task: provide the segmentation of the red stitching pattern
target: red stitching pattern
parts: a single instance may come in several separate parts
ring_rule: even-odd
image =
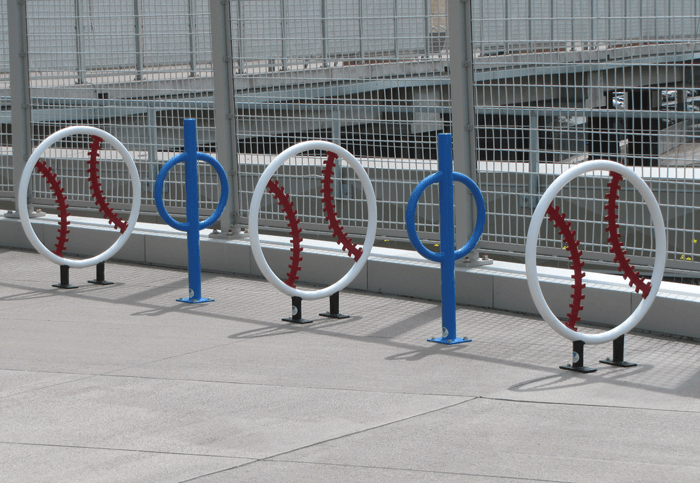
[[[290,259],[292,263],[287,266],[291,269],[287,274],[288,278],[285,282],[289,287],[296,288],[295,282],[299,278],[296,273],[301,270],[300,263],[303,259],[299,254],[304,250],[299,244],[304,240],[300,236],[301,230],[299,226],[300,221],[297,217],[297,211],[293,209],[294,203],[290,200],[289,195],[284,192],[284,187],[280,186],[278,181],[268,181],[267,187],[284,211],[292,237],[290,241],[292,244]]]
[[[645,282],[643,277],[637,272],[635,272],[635,268],[626,257],[626,250],[623,250],[620,240],[619,228],[617,210],[617,201],[619,197],[620,182],[623,176],[616,172],[609,172],[613,180],[607,185],[610,189],[606,197],[608,201],[604,208],[608,212],[604,219],[609,223],[605,230],[609,233],[608,243],[610,243],[610,250],[615,256],[614,260],[618,263],[618,271],[621,271],[624,279],[629,279],[629,285],[634,288],[636,293],[642,291],[642,297],[646,298],[651,290],[651,283]]]
[[[63,257],[63,253],[66,249],[65,245],[68,240],[67,235],[70,231],[67,226],[71,223],[66,219],[71,215],[67,211],[69,206],[66,202],[67,198],[65,195],[59,179],[49,166],[43,161],[36,162],[36,170],[44,177],[54,193],[55,201],[58,205],[59,215],[59,234],[57,238],[58,242],[55,245],[56,249],[53,253],[60,257]]]
[[[123,234],[129,225],[123,219],[116,214],[104,197],[99,177],[98,162],[100,144],[103,140],[97,136],[92,136],[93,141],[90,147],[91,149],[88,162],[88,176],[93,197],[100,211],[110,224],[114,224],[114,228],[118,230]]]
[[[581,320],[579,313],[583,309],[581,302],[585,297],[581,292],[586,285],[581,282],[586,273],[582,271],[584,264],[581,260],[582,251],[578,249],[580,243],[576,238],[576,230],[570,230],[571,222],[566,220],[566,214],[560,211],[560,207],[551,203],[546,213],[556,228],[560,228],[558,234],[562,235],[567,249],[571,254],[568,258],[572,261],[571,268],[575,271],[571,277],[574,281],[573,287],[574,293],[570,295],[574,302],[569,305],[572,311],[566,315],[570,318],[565,326],[575,331],[577,330],[575,326],[577,322]]]
[[[343,251],[348,251],[348,256],[353,257],[357,263],[362,254],[362,249],[357,247],[357,243],[352,243],[352,239],[348,237],[343,228],[338,221],[332,194],[333,190],[331,186],[333,171],[335,165],[334,161],[337,157],[336,153],[328,152],[328,157],[324,164],[322,186],[321,192],[323,195],[322,199],[323,203],[323,211],[326,213],[325,220],[329,222],[329,229],[331,229],[333,237],[337,239],[337,244],[341,244]]]

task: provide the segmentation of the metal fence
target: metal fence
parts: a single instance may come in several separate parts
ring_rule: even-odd
[[[517,1],[473,2],[470,16],[473,75],[475,142],[476,157],[467,169],[478,176],[487,200],[488,224],[481,246],[483,250],[522,253],[530,217],[540,196],[556,175],[583,160],[605,158],[629,165],[648,182],[661,204],[669,234],[669,271],[699,269],[697,198],[700,167],[697,136],[700,117],[700,72],[698,68],[698,34],[700,2],[693,0],[594,0],[586,2]],[[598,178],[586,177],[572,182],[557,200],[577,228],[585,257],[615,266],[609,247],[603,208],[610,178],[606,175]],[[648,265],[654,248],[648,211],[631,184],[624,184],[620,204],[621,237],[634,263]],[[561,260],[568,254],[552,223],[542,228],[539,253]],[[457,32],[453,22],[452,39],[467,41],[466,29]],[[453,76],[453,105],[457,105],[459,76]],[[454,118],[454,132],[464,129],[464,121]]]
[[[539,0],[460,1],[456,0],[117,0],[28,0],[17,5],[2,0],[0,16],[0,198],[12,199],[21,163],[18,147],[26,145],[24,156],[51,132],[74,123],[104,128],[122,141],[134,156],[141,174],[145,214],[154,214],[153,183],[160,167],[182,149],[181,119],[192,116],[198,120],[199,148],[219,158],[230,175],[231,201],[220,225],[233,231],[247,222],[248,204],[259,175],[279,151],[298,142],[318,138],[336,142],[354,153],[369,172],[379,203],[379,237],[406,240],[404,207],[415,184],[436,169],[436,137],[438,132],[455,132],[455,167],[477,180],[487,200],[488,220],[480,250],[521,255],[533,206],[556,174],[585,159],[610,158],[635,167],[658,195],[669,229],[669,268],[698,270],[696,219],[698,163],[695,151],[700,110],[700,77],[696,66],[700,0],[594,0],[586,2]],[[571,184],[558,200],[578,226],[588,259],[611,262],[601,212],[607,180],[587,177]],[[294,198],[304,232],[328,235],[321,197],[323,153],[300,154],[278,171],[277,179]],[[631,187],[625,186],[620,206],[624,242],[636,263],[649,263],[653,247],[645,208]],[[340,223],[354,236],[364,233],[364,199],[357,178],[343,165],[335,168],[333,186]],[[74,139],[51,151],[51,161],[63,179],[71,179],[71,207],[95,211],[80,171],[86,152],[82,139]],[[425,240],[438,239],[437,191],[427,190],[417,210],[418,229]],[[212,212],[219,194],[216,174],[201,166],[202,215]],[[184,213],[182,171],[169,175],[164,202],[173,213]],[[261,224],[269,229],[286,230],[286,219],[271,196],[263,201]],[[559,236],[546,223],[541,236],[542,252],[557,260],[567,259]],[[13,99],[27,98],[28,121],[10,137],[10,92]],[[458,194],[457,237],[470,231],[470,211],[467,194]],[[114,172],[108,200],[122,210],[131,198]],[[30,198],[37,207],[52,208],[52,195],[37,176]],[[26,80],[10,86],[10,59],[25,58]],[[27,25],[23,40],[8,36],[8,16]]]
[[[28,94],[31,110],[30,144],[34,147],[54,131],[69,125],[86,124],[104,129],[121,140],[134,157],[143,181],[144,213],[154,212],[153,183],[160,167],[183,147],[181,120],[185,117],[196,117],[201,128],[199,138],[202,150],[213,144],[213,97],[209,3],[205,0],[185,0],[154,2],[138,0],[67,0],[49,1],[31,0],[26,2],[26,43],[28,47]],[[53,168],[61,180],[73,180],[72,189],[66,190],[72,210],[95,210],[84,173],[86,149],[83,140],[77,137],[49,152]],[[180,198],[184,172],[176,168],[169,176],[164,195],[166,202],[175,213],[184,213],[184,201]],[[128,180],[106,179],[104,185],[113,184],[114,188],[105,194],[113,207],[126,211],[130,203]],[[201,191],[203,212],[211,212],[218,197],[218,183],[206,164],[201,170],[205,183]],[[53,207],[53,193],[36,174],[30,200],[36,207]],[[102,160],[118,159],[117,153],[106,145],[100,156]]]
[[[402,201],[408,198],[418,170],[433,171],[434,137],[449,122],[446,7],[442,0],[393,0],[348,2],[333,0],[234,0],[222,3],[203,0],[153,1],[64,0],[60,1],[27,0],[22,7],[26,29],[28,81],[24,93],[31,105],[29,143],[33,148],[50,133],[70,124],[90,124],[106,130],[120,139],[133,154],[143,181],[144,213],[154,212],[153,182],[161,165],[182,149],[181,122],[184,117],[197,117],[200,149],[221,157],[232,177],[233,201],[222,226],[245,225],[249,200],[260,172],[278,152],[299,141],[320,138],[337,142],[353,151],[372,172],[380,202],[382,236],[404,238]],[[328,234],[320,198],[322,161],[312,152],[279,171],[279,179],[296,198],[304,230]],[[341,221],[350,233],[362,233],[364,202],[357,178],[343,165],[336,167],[334,192]],[[74,139],[51,160],[61,179],[76,178],[86,150],[82,139]],[[184,213],[181,172],[171,172],[165,187],[165,204],[175,213]],[[218,179],[203,166],[202,215],[212,212],[219,193]],[[44,210],[53,207],[53,194],[36,174],[30,202]],[[70,206],[74,209],[93,210],[87,183],[75,181]],[[275,202],[266,198],[262,212],[263,223],[271,228],[287,226]],[[113,206],[125,209],[129,202],[126,183],[107,198]],[[13,169],[8,159],[5,196],[12,197]],[[211,24],[225,17],[224,27],[212,32]],[[217,62],[220,100],[215,103]],[[231,99],[227,110],[225,94],[230,89]],[[291,179],[300,175],[306,179],[302,184]],[[232,148],[224,152],[228,134]],[[217,10],[210,22],[210,5]]]
[[[13,169],[11,143],[11,139],[9,135],[11,131],[11,125],[9,89],[10,85],[9,80],[9,50],[8,19],[6,5],[6,0],[0,2],[0,197],[5,197],[9,198],[14,196],[13,181]]]
[[[404,207],[418,176],[422,177],[433,170],[435,134],[444,130],[449,117],[446,35],[446,12],[444,2],[421,0],[387,0],[350,2],[334,0],[296,1],[284,2],[230,1],[234,85],[239,106],[236,136],[239,149],[246,154],[239,168],[242,222],[259,173],[279,151],[295,143],[310,139],[326,139],[344,146],[361,159],[373,182],[379,205],[379,229],[382,237],[405,238]],[[320,198],[322,159],[317,156],[300,156],[278,172],[279,181],[295,196],[304,230],[329,234]],[[334,178],[334,192],[341,222],[349,232],[358,234],[364,231],[364,204],[358,180],[344,165],[337,168]],[[286,227],[286,221],[270,196],[261,212],[268,225]],[[431,216],[425,218],[424,228],[431,229]]]

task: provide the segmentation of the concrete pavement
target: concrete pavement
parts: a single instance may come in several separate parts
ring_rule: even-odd
[[[0,249],[0,482],[226,482],[429,481],[696,482],[700,480],[700,344],[638,333],[626,336],[626,359],[640,364],[624,370],[596,362],[611,355],[611,345],[586,346],[586,364],[599,370],[585,376],[557,368],[571,359],[571,345],[536,317],[462,306],[457,309],[458,335],[471,337],[474,342],[447,347],[425,341],[440,334],[440,305],[434,302],[351,291],[341,293],[340,309],[353,317],[334,321],[316,315],[328,309],[327,300],[303,302],[304,315],[315,323],[299,326],[279,321],[290,314],[290,301],[261,278],[203,275],[203,295],[217,299],[211,304],[187,305],[174,300],[187,295],[187,271],[108,262],[106,278],[116,284],[98,287],[84,282],[94,277],[94,269],[71,270],[71,282],[81,286],[75,290],[55,289],[59,268],[33,252]]]

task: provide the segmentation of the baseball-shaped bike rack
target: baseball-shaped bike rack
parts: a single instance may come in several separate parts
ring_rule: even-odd
[[[27,162],[23,171],[18,190],[18,209],[22,226],[27,237],[34,248],[49,260],[63,267],[82,268],[102,263],[117,253],[127,241],[135,226],[139,215],[141,200],[141,187],[137,168],[130,154],[120,141],[110,134],[100,129],[88,126],[72,126],[57,131],[44,140],[36,149]],[[100,210],[121,234],[113,245],[99,255],[81,260],[69,259],[62,256],[67,239],[69,220],[67,198],[55,172],[40,159],[49,147],[72,135],[86,135],[92,137],[88,174],[92,196]],[[132,187],[132,205],[129,217],[126,222],[117,216],[106,201],[99,180],[97,161],[101,141],[106,141],[117,150],[129,171]],[[59,211],[59,234],[56,249],[53,253],[41,242],[32,228],[28,211],[27,195],[32,173],[36,169],[43,176],[54,193]]]
[[[225,171],[219,162],[211,156],[197,151],[196,119],[184,119],[184,152],[170,159],[161,169],[157,177],[154,189],[155,203],[159,213],[166,223],[174,229],[187,232],[189,297],[176,300],[187,303],[200,303],[214,301],[213,299],[201,297],[201,264],[199,238],[199,232],[213,224],[221,215],[228,201],[229,187]],[[178,222],[167,212],[163,202],[163,188],[168,173],[177,163],[185,162],[186,212],[186,223]],[[217,173],[221,184],[221,193],[218,205],[213,214],[204,221],[199,222],[199,182],[197,168],[197,161],[202,161],[211,165]]]
[[[423,257],[441,264],[442,329],[442,337],[433,338],[428,341],[446,344],[454,344],[471,341],[470,339],[460,338],[456,336],[456,306],[455,261],[465,256],[473,250],[481,237],[485,224],[485,203],[481,192],[475,182],[465,175],[453,171],[452,134],[438,134],[438,171],[421,181],[411,194],[406,211],[406,221],[409,238],[413,246]],[[422,194],[429,186],[436,183],[439,185],[440,224],[440,253],[432,252],[423,245],[418,236],[415,225],[415,214],[418,202]],[[454,181],[460,182],[468,188],[476,202],[477,218],[473,233],[465,245],[458,250],[454,251]]]
[[[293,298],[313,300],[332,296],[349,285],[362,269],[370,254],[376,233],[377,221],[376,197],[370,179],[359,161],[349,152],[336,144],[325,141],[315,140],[299,143],[288,148],[278,155],[262,173],[251,198],[249,214],[249,233],[252,252],[260,270],[267,280],[281,292]],[[368,224],[362,250],[350,244],[347,237],[337,222],[332,204],[331,189],[329,184],[324,183],[324,210],[333,234],[348,252],[355,259],[355,263],[345,275],[330,286],[317,290],[300,290],[293,286],[296,279],[297,264],[300,259],[298,255],[302,249],[299,245],[301,238],[295,211],[291,209],[293,205],[278,182],[270,182],[279,167],[292,157],[304,152],[319,150],[329,153],[329,161],[338,157],[343,159],[356,172],[364,191],[368,208]],[[293,248],[293,261],[287,283],[283,282],[272,270],[266,260],[262,250],[259,232],[259,215],[262,198],[266,188],[270,190],[283,208],[291,229]],[[324,172],[324,181],[332,168],[328,163]]]
[[[657,294],[663,277],[667,254],[666,235],[663,218],[658,202],[645,182],[631,169],[618,163],[606,160],[595,160],[582,163],[572,168],[561,175],[551,184],[542,196],[532,216],[527,236],[525,255],[527,282],[536,307],[543,318],[557,333],[574,342],[574,365],[583,366],[582,352],[584,343],[597,344],[618,340],[622,343],[622,336],[634,328],[649,310]],[[579,290],[586,286],[580,282],[584,274],[580,270],[583,265],[579,259],[581,253],[578,249],[579,242],[575,238],[576,231],[570,230],[570,224],[553,204],[553,200],[563,187],[576,177],[594,171],[610,172],[612,179],[606,205],[609,240],[619,270],[637,292],[641,292],[643,299],[627,319],[616,327],[603,333],[587,334],[576,331],[574,325],[580,318],[577,313],[582,309],[580,302],[583,298]],[[565,324],[552,312],[543,295],[537,272],[537,243],[543,218],[548,213],[564,237],[571,254],[574,284],[572,311],[569,315],[569,323]],[[643,279],[629,262],[619,240],[617,206],[619,183],[623,178],[630,182],[640,193],[650,212],[654,230],[656,253],[650,284],[644,283]],[[619,366],[631,365],[620,361]],[[580,354],[576,353],[579,342]]]

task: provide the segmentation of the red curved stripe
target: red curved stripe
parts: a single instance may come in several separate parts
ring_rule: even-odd
[[[285,282],[289,287],[296,288],[295,282],[300,278],[296,275],[300,269],[300,262],[304,259],[299,255],[303,249],[299,244],[304,240],[300,236],[301,230],[299,227],[299,220],[297,217],[297,211],[293,209],[293,202],[290,201],[289,195],[284,192],[284,188],[280,186],[278,181],[269,181],[267,187],[284,211],[292,237],[291,241],[292,245],[290,259],[292,263],[288,266],[291,270],[287,274],[288,278]]]
[[[67,219],[70,214],[67,210],[69,206],[66,202],[67,198],[61,185],[60,181],[50,167],[43,161],[36,162],[36,169],[47,182],[54,194],[55,201],[58,205],[59,217],[59,233],[57,238],[58,242],[55,246],[56,248],[53,253],[60,257],[63,257],[63,253],[66,249],[65,245],[68,240],[67,235],[69,233],[68,226],[70,223]]]
[[[116,214],[104,197],[99,177],[98,162],[100,144],[103,140],[97,136],[92,136],[93,141],[91,145],[91,150],[89,154],[88,167],[88,177],[93,198],[100,211],[110,224],[114,224],[114,228],[118,230],[123,234],[129,225],[123,219]]]
[[[571,312],[567,314],[569,318],[565,326],[575,331],[577,330],[575,326],[577,322],[581,320],[579,314],[583,309],[581,302],[585,297],[581,292],[586,285],[581,282],[586,273],[582,271],[584,264],[581,260],[582,251],[578,249],[580,243],[576,238],[576,231],[570,230],[571,222],[566,221],[566,214],[560,211],[560,207],[551,204],[546,212],[556,228],[560,228],[558,234],[562,235],[567,249],[571,254],[568,258],[572,261],[571,268],[575,271],[571,278],[575,280],[572,287],[575,291],[571,295],[573,302],[570,304]]]
[[[618,264],[618,271],[621,271],[624,279],[629,279],[629,285],[634,288],[637,294],[641,291],[643,299],[647,297],[651,290],[651,284],[648,282],[645,283],[644,279],[626,257],[626,252],[622,247],[620,240],[619,228],[617,210],[617,201],[619,197],[620,182],[623,176],[616,172],[610,172],[612,180],[607,186],[610,188],[609,193],[605,196],[608,201],[604,208],[607,212],[605,219],[608,223],[606,230],[609,234],[608,243],[610,243],[610,251],[615,255],[614,259]]]
[[[329,222],[329,228],[332,232],[333,237],[337,239],[337,244],[341,244],[343,251],[348,251],[348,256],[353,257],[357,262],[362,254],[362,249],[357,247],[357,243],[352,243],[352,239],[348,237],[343,228],[338,221],[332,194],[333,190],[331,186],[333,171],[335,165],[334,161],[337,157],[336,153],[328,152],[328,157],[324,164],[321,194],[323,194],[322,200],[323,202],[323,211],[326,213],[325,220]]]

